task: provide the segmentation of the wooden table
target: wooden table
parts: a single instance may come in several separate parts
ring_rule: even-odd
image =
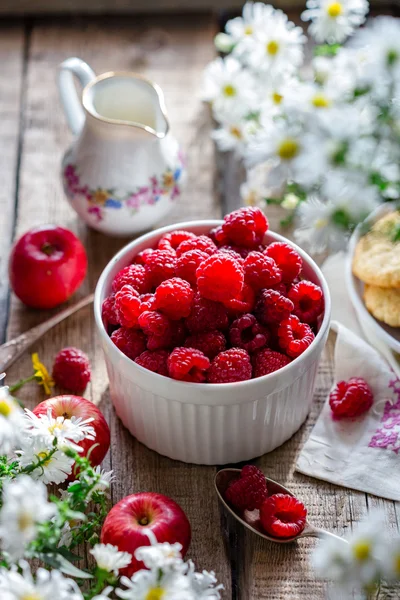
[[[57,65],[68,56],[82,56],[98,73],[117,68],[144,72],[164,89],[173,130],[185,147],[188,160],[189,180],[185,191],[167,222],[219,216],[222,212],[220,190],[216,190],[216,159],[209,135],[211,126],[209,115],[198,98],[202,69],[213,56],[213,37],[218,26],[212,15],[183,16],[110,18],[4,21],[0,25],[0,269],[0,330],[9,339],[46,319],[51,313],[27,310],[14,296],[9,297],[7,286],[7,257],[12,240],[33,226],[46,222],[61,224],[76,231],[86,246],[90,262],[89,276],[74,299],[82,297],[94,288],[100,272],[112,256],[127,241],[106,237],[88,229],[81,223],[64,198],[59,175],[61,157],[71,141],[60,106],[55,81]],[[103,466],[114,469],[116,480],[112,488],[113,504],[129,493],[147,490],[169,495],[182,505],[192,523],[193,539],[189,555],[200,569],[213,569],[226,589],[225,598],[245,600],[266,599],[276,600],[323,599],[327,586],[313,578],[308,562],[315,540],[304,540],[290,547],[267,543],[238,527],[220,512],[213,486],[216,468],[187,465],[167,459],[141,445],[121,425],[111,405],[105,368],[97,337],[91,308],[86,308],[55,328],[33,348],[49,367],[56,352],[67,344],[81,347],[90,357],[93,368],[92,382],[84,395],[98,402],[110,425],[113,444]],[[381,506],[385,511],[388,527],[397,528],[400,505],[322,482],[294,473],[296,456],[310,432],[332,381],[332,346],[330,342],[321,363],[312,411],[307,422],[293,438],[280,448],[258,460],[257,464],[271,477],[292,488],[308,507],[311,519],[317,525],[343,534],[364,515],[368,507]],[[13,382],[31,372],[30,355],[26,355],[8,371],[8,382]],[[42,390],[30,383],[20,394],[30,408],[43,399]]]

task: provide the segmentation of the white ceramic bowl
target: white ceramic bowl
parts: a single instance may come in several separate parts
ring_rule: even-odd
[[[296,432],[307,417],[313,397],[314,385],[320,357],[328,335],[331,306],[328,286],[319,268],[305,252],[293,245],[302,257],[304,276],[322,287],[325,300],[325,311],[319,331],[314,341],[302,355],[277,372],[258,378],[242,382],[222,384],[200,384],[181,382],[154,373],[138,365],[128,358],[113,344],[104,327],[101,316],[102,302],[111,290],[112,280],[119,270],[130,263],[136,254],[147,247],[154,247],[162,235],[177,228],[193,231],[197,234],[205,233],[222,222],[213,220],[181,223],[162,228],[143,236],[127,245],[107,265],[98,282],[94,302],[95,317],[105,355],[110,385],[111,397],[117,413],[123,423],[136,438],[150,448],[173,459],[200,464],[223,464],[249,460],[272,450],[286,441]],[[264,242],[287,241],[281,235],[268,231]]]

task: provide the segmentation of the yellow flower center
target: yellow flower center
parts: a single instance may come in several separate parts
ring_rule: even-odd
[[[278,105],[282,102],[283,96],[280,94],[276,92],[274,92],[272,96],[272,99],[274,103]]]
[[[20,531],[24,531],[30,527],[34,524],[34,521],[31,513],[24,511],[19,515],[18,520],[18,527]]]
[[[0,400],[0,414],[5,417],[8,417],[12,411],[12,407],[11,406],[6,400]]]
[[[369,541],[365,540],[362,540],[358,542],[353,546],[353,552],[355,557],[358,561],[362,562],[366,561],[370,557],[371,551],[371,545]]]
[[[23,595],[20,600],[42,600],[42,596],[39,596],[39,594],[33,593],[30,593]]]
[[[158,587],[156,588],[151,588],[148,592],[145,598],[145,600],[160,600],[163,598],[164,594],[165,593],[163,588]]]
[[[42,460],[42,465],[46,466],[47,465],[51,462],[51,457],[48,457],[48,454],[45,452],[41,452],[37,455],[40,460],[41,462]]]
[[[271,56],[275,56],[279,50],[279,45],[277,41],[272,40],[266,45],[266,49],[267,53],[271,55]]]
[[[330,101],[322,94],[316,94],[312,99],[312,103],[314,107],[319,108],[325,108],[329,106],[330,105]]]
[[[252,26],[248,25],[244,28],[244,31],[245,35],[252,35],[253,31],[253,30]]]
[[[394,558],[394,565],[395,571],[397,576],[400,576],[400,553],[398,554],[396,554]]]
[[[298,142],[294,139],[290,138],[287,138],[281,142],[278,147],[278,152],[279,157],[283,160],[291,160],[297,155],[299,150],[299,146]]]
[[[343,11],[342,3],[338,2],[331,2],[327,7],[327,12],[328,16],[334,19],[341,15]]]
[[[328,219],[324,218],[320,218],[315,221],[315,228],[317,229],[321,229],[327,226],[329,222]]]
[[[233,85],[229,84],[228,84],[224,86],[223,91],[224,95],[228,97],[233,97],[237,94],[236,89]]]
[[[242,139],[242,134],[241,130],[237,127],[235,126],[231,126],[230,128],[230,132],[232,136],[238,139]]]

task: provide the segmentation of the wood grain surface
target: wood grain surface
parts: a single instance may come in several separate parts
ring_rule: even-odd
[[[86,245],[90,262],[89,276],[75,298],[82,297],[94,288],[100,272],[111,257],[127,241],[106,237],[88,229],[80,222],[64,198],[59,175],[61,158],[71,141],[60,106],[55,81],[57,65],[68,56],[77,55],[89,62],[97,73],[117,68],[142,72],[159,83],[164,90],[172,128],[187,152],[188,182],[184,193],[166,222],[218,216],[225,207],[232,206],[225,193],[215,193],[216,160],[209,136],[211,125],[209,115],[198,99],[202,70],[213,55],[212,39],[217,27],[212,16],[182,17],[141,17],[47,20],[2,25],[0,32],[0,137],[2,148],[0,155],[0,227],[1,261],[0,286],[0,329],[6,318],[7,292],[5,284],[7,256],[11,238],[19,235],[35,224],[50,222],[61,224],[75,231]],[[244,531],[220,511],[213,489],[214,468],[188,465],[170,460],[147,449],[130,436],[116,417],[110,401],[105,368],[97,338],[91,308],[87,307],[53,329],[31,350],[38,351],[43,362],[50,367],[55,352],[67,345],[76,345],[89,353],[94,377],[84,396],[99,402],[112,431],[112,446],[104,466],[113,469],[116,477],[111,491],[113,504],[129,493],[147,490],[167,494],[180,503],[192,523],[193,539],[189,554],[199,569],[213,569],[226,589],[223,597],[241,600],[319,600],[326,597],[326,585],[314,579],[309,566],[309,556],[316,542],[308,539],[287,547],[270,544]],[[271,476],[292,488],[308,507],[311,522],[342,534],[364,515],[368,506],[383,506],[389,526],[398,526],[395,504],[308,478],[294,473],[295,460],[315,421],[332,381],[332,339],[320,366],[312,411],[306,423],[294,437],[280,448],[256,461]],[[28,310],[11,296],[6,335],[9,339],[46,319],[50,313]],[[30,357],[28,353],[8,371],[8,381],[13,382],[31,372]],[[44,398],[40,389],[32,383],[21,391],[20,397],[30,408]]]

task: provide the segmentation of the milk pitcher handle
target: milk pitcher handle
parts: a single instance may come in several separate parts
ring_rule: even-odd
[[[96,77],[94,72],[89,65],[82,60],[76,57],[71,57],[59,65],[58,78],[58,87],[67,122],[73,134],[78,135],[84,124],[85,116],[81,100],[76,90],[74,82],[74,75],[78,78],[80,84],[83,88]]]

